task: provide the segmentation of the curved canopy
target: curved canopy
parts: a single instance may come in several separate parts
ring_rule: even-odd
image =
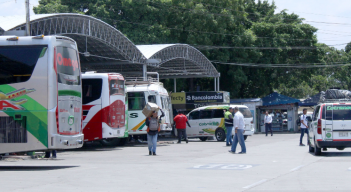
[[[183,44],[147,45],[136,46],[124,35],[114,27],[100,20],[90,16],[78,14],[63,13],[57,14],[40,14],[31,16],[30,28],[30,32],[32,36],[44,34],[45,35],[57,35],[68,36],[76,41],[81,54],[80,58],[83,71],[114,72],[118,72],[128,77],[143,76],[143,65],[147,64],[147,71],[160,73],[160,78],[179,78],[202,77],[218,77],[219,75],[217,71],[209,60],[199,51],[193,47]],[[6,16],[0,17],[0,35],[5,32],[5,34],[13,34],[17,31],[25,30],[25,16]]]
[[[180,78],[203,77],[218,77],[219,75],[216,69],[208,59],[199,51],[195,48],[186,44],[158,44],[154,45],[137,45],[137,47],[143,54],[148,60],[148,71],[155,71],[159,73],[161,78]]]

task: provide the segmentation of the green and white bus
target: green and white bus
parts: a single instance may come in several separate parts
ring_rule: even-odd
[[[0,36],[0,154],[16,152],[22,152],[38,150],[41,151],[57,149],[79,148],[83,145],[82,122],[81,77],[79,57],[76,42],[68,37],[54,36],[19,37],[13,36]]]

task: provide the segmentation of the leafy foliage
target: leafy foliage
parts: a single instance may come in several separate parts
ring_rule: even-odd
[[[311,25],[303,23],[304,19],[295,14],[289,14],[284,10],[275,14],[276,7],[274,3],[270,3],[266,0],[147,0],[41,0],[38,6],[34,8],[35,13],[49,13],[70,12],[90,15],[98,18],[108,23],[118,29],[136,44],[151,44],[182,43],[189,44],[196,47],[198,45],[240,47],[276,47],[280,49],[205,49],[200,51],[212,61],[235,63],[276,64],[294,64],[315,63],[328,64],[338,62],[350,62],[351,43],[346,46],[345,51],[332,48],[322,44],[318,44],[316,36],[317,29]],[[334,68],[314,68],[310,69],[300,68],[258,68],[219,64],[213,64],[221,74],[220,83],[221,90],[229,91],[232,98],[262,97],[275,91],[291,97],[301,98],[310,96],[331,86],[351,89],[351,77],[348,72],[350,67]],[[177,91],[188,91],[199,86],[201,91],[212,90],[214,86],[212,78],[204,78],[200,79],[177,79]],[[173,90],[173,80],[167,79],[163,81],[168,90]],[[291,47],[309,47],[318,49],[291,49]]]

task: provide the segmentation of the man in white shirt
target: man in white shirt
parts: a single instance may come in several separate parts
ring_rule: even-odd
[[[266,114],[264,118],[265,128],[266,137],[268,134],[268,129],[270,129],[271,135],[272,136],[273,136],[272,127],[272,116],[268,114],[270,113],[267,111],[266,110]]]
[[[244,121],[244,117],[241,112],[240,112],[238,107],[235,107],[234,109],[234,113],[235,113],[233,121],[234,121],[234,125],[235,133],[233,141],[231,150],[228,151],[235,154],[236,147],[239,141],[242,151],[238,153],[240,154],[246,154],[246,148],[244,140],[244,135],[243,135],[245,131],[244,128],[245,124]]]
[[[300,117],[301,125],[301,131],[300,142],[300,146],[305,146],[302,142],[303,136],[304,138],[304,134],[305,132],[308,136],[308,127],[309,129],[306,117],[307,111],[307,109],[303,109],[303,113]]]

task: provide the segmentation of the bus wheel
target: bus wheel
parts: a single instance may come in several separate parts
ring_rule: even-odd
[[[127,139],[129,138],[119,138],[120,140],[118,144],[116,145],[120,146],[124,146],[127,142],[128,140]]]
[[[244,138],[245,142],[248,137],[247,135],[244,135]]]
[[[100,139],[100,143],[104,146],[117,146],[119,144],[120,140],[119,138],[110,138],[101,140]]]
[[[225,131],[222,129],[220,128],[215,131],[215,136],[218,142],[219,141],[224,141],[226,137]]]
[[[205,141],[209,138],[207,137],[200,137],[198,138],[202,141]]]

